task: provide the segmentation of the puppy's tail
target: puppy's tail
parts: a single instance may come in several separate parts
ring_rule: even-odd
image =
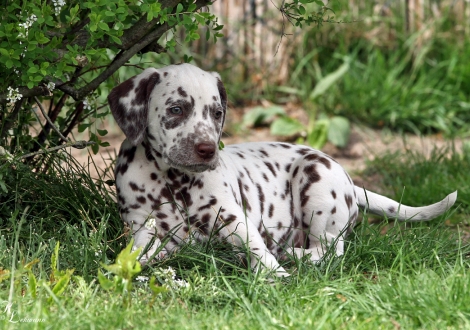
[[[386,216],[389,218],[395,218],[402,221],[425,221],[434,219],[452,207],[456,200],[457,196],[457,191],[450,194],[440,201],[436,203],[427,206],[415,207],[407,206],[381,195],[377,194],[356,186],[355,191],[358,199],[358,203],[361,208],[366,209],[370,213],[381,216]]]

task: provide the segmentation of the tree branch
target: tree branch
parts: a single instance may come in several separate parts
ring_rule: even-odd
[[[76,100],[80,100],[95,90],[102,83],[113,74],[133,56],[147,47],[144,52],[158,50],[159,51],[163,49],[158,47],[155,43],[170,27],[166,24],[160,25],[159,18],[155,18],[148,22],[145,14],[130,28],[125,31],[121,39],[122,45],[115,44],[109,41],[103,41],[98,44],[103,48],[108,48],[115,47],[121,50],[107,68],[99,74],[96,78],[86,85],[78,89],[74,88],[72,81],[66,82],[48,76],[45,80],[49,82],[53,82],[56,86],[56,88],[69,95]],[[25,97],[49,95],[49,90],[44,86],[40,86],[30,89],[23,87],[19,88],[20,93]],[[162,8],[175,7],[182,0],[161,0]],[[212,1],[204,0],[198,0],[195,2],[197,10],[210,4]],[[88,40],[89,36],[87,37],[84,30],[77,31],[80,36],[79,40],[73,44],[80,44],[84,40]],[[0,102],[6,101],[7,93],[0,93]]]
[[[44,85],[40,85],[40,86],[33,87],[32,89],[22,86],[24,87],[18,87],[19,91],[19,93],[23,95],[23,98],[26,98],[34,96],[46,96],[50,95],[50,92],[48,88]],[[1,103],[7,100],[8,93],[0,93],[0,103]]]

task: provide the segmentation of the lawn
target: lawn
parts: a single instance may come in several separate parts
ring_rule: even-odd
[[[292,275],[288,278],[275,278],[264,272],[254,272],[247,268],[237,249],[227,243],[214,241],[184,246],[166,259],[140,271],[132,256],[123,254],[117,262],[116,257],[130,240],[124,237],[109,181],[105,177],[97,181],[92,180],[84,169],[70,158],[53,156],[47,159],[48,174],[34,174],[24,165],[2,166],[3,182],[0,210],[2,220],[0,243],[0,329],[93,329],[108,328],[131,329],[151,328],[166,329],[359,329],[437,329],[470,327],[470,291],[468,229],[468,187],[461,184],[468,181],[469,155],[447,150],[436,150],[428,160],[417,154],[395,154],[382,157],[371,163],[363,174],[381,178],[376,184],[406,203],[418,205],[439,200],[454,189],[459,189],[459,198],[455,207],[442,217],[427,223],[409,224],[371,221],[366,213],[349,238],[344,257],[329,255],[318,265],[304,260],[288,259],[283,264]]]

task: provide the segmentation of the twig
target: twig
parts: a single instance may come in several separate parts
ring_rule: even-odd
[[[13,127],[15,123],[15,119],[18,115],[19,112],[23,105],[25,99],[24,97],[15,103],[13,110],[9,115],[7,118],[6,114],[6,110],[5,112],[4,123],[2,128],[0,125],[0,138],[5,138],[3,137],[7,136],[9,130]]]
[[[64,136],[62,134],[50,119],[44,109],[39,99],[35,96],[34,98],[40,109],[43,115],[46,119],[49,124],[52,128],[60,137],[63,141],[68,142],[69,140]]]
[[[64,148],[71,147],[78,149],[82,149],[90,145],[92,145],[96,143],[93,141],[86,141],[82,140],[80,141],[69,141],[66,143],[62,145],[49,148],[25,154],[21,156],[15,157],[2,147],[0,145],[0,157],[5,156],[5,158],[9,161],[16,160],[20,160],[35,156],[41,154],[47,153],[59,150]]]

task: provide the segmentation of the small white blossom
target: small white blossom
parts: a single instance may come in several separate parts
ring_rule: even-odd
[[[148,230],[155,228],[156,228],[156,219],[154,218],[150,218],[146,221],[145,226]]]
[[[136,279],[137,281],[142,282],[148,282],[149,278],[146,276],[137,276]]]
[[[48,90],[51,92],[55,89],[55,83],[51,82],[48,82],[47,85]]]
[[[178,287],[189,288],[190,286],[190,284],[184,280],[180,279],[176,279],[178,280],[174,280],[173,283],[177,285]]]
[[[176,274],[175,270],[171,267],[167,267],[169,268],[162,271],[163,275],[167,278],[175,279],[176,275]]]
[[[87,97],[82,101],[83,103],[84,109],[89,111],[90,110],[92,109],[91,102],[92,104],[93,100],[91,97]]]
[[[56,17],[57,15],[58,17],[60,13],[62,9],[62,8],[66,3],[65,4],[65,0],[52,0],[54,7]]]
[[[29,29],[37,19],[36,15],[32,14],[26,21],[25,23],[21,23],[20,22],[19,27],[22,28],[19,32],[19,37],[22,38],[27,38],[29,30]]]
[[[176,279],[176,273],[174,269],[170,267],[166,268],[168,269],[158,269],[155,271],[156,275],[160,277],[164,282],[163,286],[171,290],[175,290],[175,291],[181,288],[189,288],[190,284],[184,280],[180,279]]]
[[[7,88],[8,92],[7,100],[11,103],[15,103],[20,100],[22,99],[23,95],[19,93],[19,89],[18,88],[14,89],[11,87],[9,87]]]

